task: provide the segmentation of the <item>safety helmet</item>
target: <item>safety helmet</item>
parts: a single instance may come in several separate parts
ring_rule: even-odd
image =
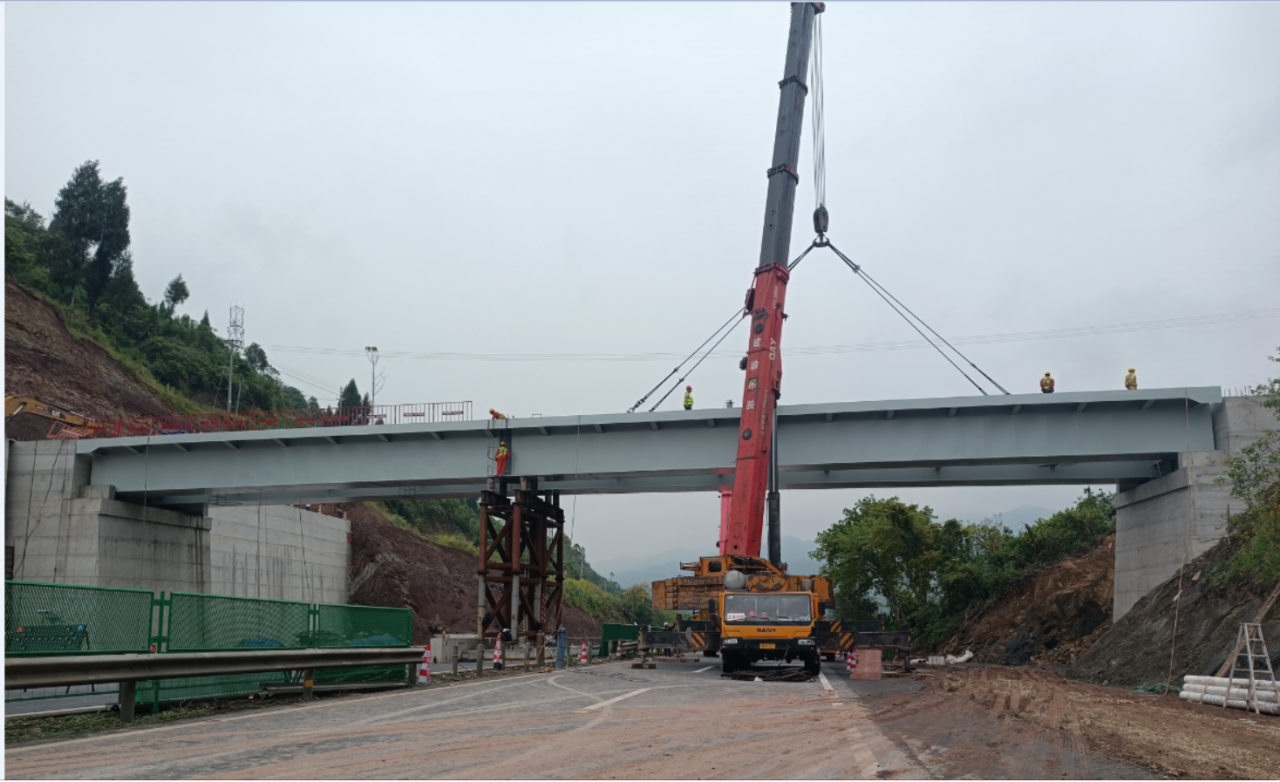
[[[1050,376],[1050,372],[1048,371],[1046,371],[1045,374],[1046,377],[1048,377]]]
[[[687,385],[686,388],[687,391],[691,391],[692,390],[692,386],[691,385]]]
[[[504,445],[505,447],[505,441],[500,441],[500,445]]]
[[[495,412],[495,409],[491,408],[489,410],[490,414],[491,413]]]
[[[1135,368],[1131,367],[1127,370],[1130,372],[1134,372],[1136,371]]]

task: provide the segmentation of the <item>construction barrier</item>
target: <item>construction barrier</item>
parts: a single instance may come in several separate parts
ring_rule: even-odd
[[[497,637],[492,662],[492,666],[494,670],[504,670],[503,649],[503,643],[501,637]]]

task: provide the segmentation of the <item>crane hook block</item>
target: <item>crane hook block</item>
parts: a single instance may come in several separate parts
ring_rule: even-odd
[[[827,233],[829,225],[829,215],[825,205],[819,205],[814,211],[813,217],[814,229],[817,234],[821,236]]]

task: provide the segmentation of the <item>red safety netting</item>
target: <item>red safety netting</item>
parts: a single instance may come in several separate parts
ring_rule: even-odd
[[[472,401],[453,402],[268,411],[213,412],[133,418],[116,420],[94,420],[89,422],[87,436],[93,438],[133,437],[194,433],[378,425],[387,425],[472,420]]]

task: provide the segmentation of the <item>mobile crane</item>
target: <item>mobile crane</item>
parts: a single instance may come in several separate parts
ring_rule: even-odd
[[[751,319],[748,349],[741,366],[745,373],[733,489],[723,493],[718,555],[680,566],[694,574],[652,583],[654,608],[693,612],[689,619],[681,619],[678,626],[707,657],[720,653],[724,672],[732,672],[761,659],[802,660],[811,673],[818,673],[822,651],[853,648],[853,634],[841,632],[838,624],[826,621],[823,614],[835,603],[828,578],[790,575],[781,560],[780,511],[774,438],[782,372],[780,344],[789,271],[788,266],[804,105],[809,86],[805,84],[816,17],[825,10],[822,2],[791,3],[791,22],[772,162],[769,172],[762,250],[751,288],[747,292],[742,315]],[[813,215],[818,246],[824,244],[828,217],[821,202]],[[766,504],[768,508],[768,559],[760,558],[761,540]]]

